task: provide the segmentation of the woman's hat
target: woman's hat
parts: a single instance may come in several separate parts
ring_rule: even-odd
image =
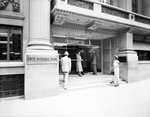
[[[69,55],[69,53],[67,51],[63,54],[65,55]]]

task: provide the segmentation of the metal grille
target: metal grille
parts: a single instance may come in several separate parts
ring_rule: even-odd
[[[135,16],[135,21],[143,23],[148,24],[150,25],[150,20],[147,18],[142,17],[138,16]]]
[[[129,19],[129,13],[115,9],[104,6],[102,6],[102,13],[106,13],[107,14],[112,15],[123,18],[128,19]]]
[[[68,0],[68,4],[71,5],[76,6],[81,8],[90,9],[88,10],[93,10],[93,3],[85,1],[79,0]]]
[[[15,96],[19,96],[24,95],[24,74],[19,74],[15,75],[0,75],[0,98],[11,97]]]

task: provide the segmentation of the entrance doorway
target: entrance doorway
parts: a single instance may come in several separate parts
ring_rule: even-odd
[[[95,50],[97,55],[97,71],[100,72],[101,72],[101,53],[99,47],[100,46],[91,45],[87,45],[83,44],[85,45],[75,44],[58,44],[60,45],[56,45],[54,46],[55,50],[58,50],[59,55],[59,59],[61,59],[62,58],[65,51],[68,51],[69,52],[69,56],[71,59],[72,63],[72,67],[70,75],[71,74],[77,74],[76,69],[76,55],[77,51],[82,50],[84,51],[82,53],[81,56],[83,60],[82,64],[84,72],[85,73],[93,72],[92,71],[91,65],[92,59],[92,51]],[[61,75],[61,67],[59,63],[59,72]]]

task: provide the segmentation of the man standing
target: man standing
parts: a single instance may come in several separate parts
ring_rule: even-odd
[[[92,65],[93,75],[97,75],[97,58],[96,51],[94,49],[93,52]]]
[[[70,54],[66,51],[64,54],[64,57],[61,58],[61,65],[63,74],[64,86],[65,91],[66,90],[68,85],[68,78],[69,74],[71,71],[71,59],[67,56]]]

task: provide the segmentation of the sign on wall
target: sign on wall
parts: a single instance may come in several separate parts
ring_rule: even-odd
[[[57,63],[58,61],[58,57],[56,56],[50,56],[36,55],[27,55],[26,63],[29,64],[44,64]]]

